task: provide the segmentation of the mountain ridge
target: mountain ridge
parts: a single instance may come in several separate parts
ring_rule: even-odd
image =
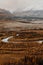
[[[18,16],[25,16],[36,17],[43,17],[43,10],[26,10],[28,11],[18,12],[13,12],[13,15]]]

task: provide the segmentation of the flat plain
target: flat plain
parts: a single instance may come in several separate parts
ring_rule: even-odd
[[[13,21],[0,21],[0,65],[43,65],[43,24],[39,24],[33,23],[35,24],[31,23],[24,23]],[[6,39],[9,38],[6,42],[5,39]],[[3,40],[5,41],[2,41]]]

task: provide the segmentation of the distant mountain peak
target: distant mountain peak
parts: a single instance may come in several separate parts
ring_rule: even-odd
[[[31,10],[24,11],[16,13],[14,12],[13,14],[16,16],[25,16],[36,17],[43,17],[43,10],[35,10],[31,9]]]

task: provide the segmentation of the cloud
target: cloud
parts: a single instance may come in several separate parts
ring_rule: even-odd
[[[12,11],[17,10],[15,11],[20,11],[28,9],[43,9],[43,0],[0,0],[0,8],[4,8]]]

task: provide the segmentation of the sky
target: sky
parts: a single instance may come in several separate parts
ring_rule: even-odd
[[[36,10],[43,9],[43,0],[0,0],[0,8],[5,9],[12,11],[23,11],[32,9]]]

